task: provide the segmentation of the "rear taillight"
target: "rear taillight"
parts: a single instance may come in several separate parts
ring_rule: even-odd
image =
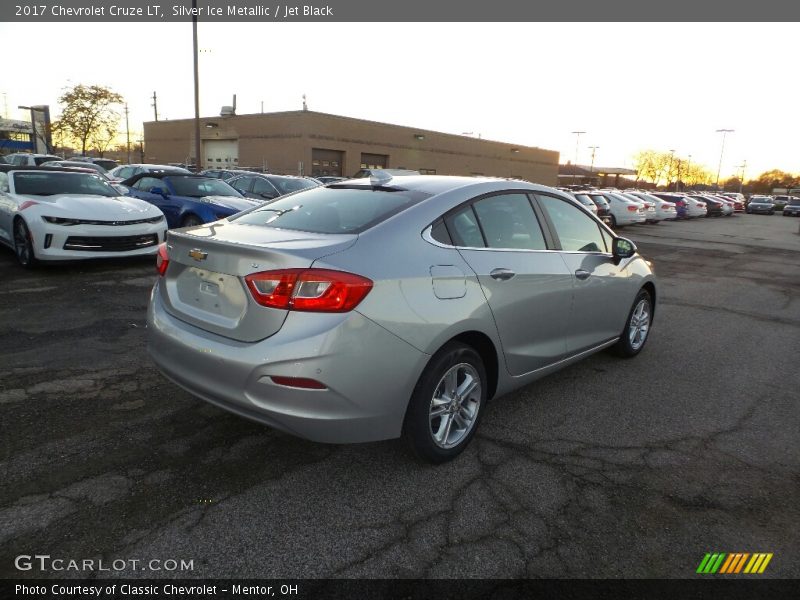
[[[157,270],[160,276],[164,276],[167,270],[169,263],[169,259],[165,241],[159,245],[158,250],[156,264]]]
[[[632,212],[636,212],[640,209],[638,208],[640,207],[632,205],[628,205],[627,208],[628,211]]]
[[[257,303],[263,306],[287,310],[318,312],[346,312],[355,308],[372,289],[373,282],[366,278],[345,272],[321,269],[286,269],[252,274],[245,277],[246,283]]]

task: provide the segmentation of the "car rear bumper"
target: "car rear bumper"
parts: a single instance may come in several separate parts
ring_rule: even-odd
[[[280,331],[265,340],[253,343],[241,342],[210,333],[181,321],[165,311],[155,284],[148,312],[148,351],[160,371],[171,380],[194,395],[221,408],[288,433],[317,442],[340,443],[365,442],[394,438],[400,435],[407,405],[420,374],[430,358],[356,311],[344,314],[290,313]],[[276,384],[270,376],[306,378],[324,383],[325,389],[305,389]]]

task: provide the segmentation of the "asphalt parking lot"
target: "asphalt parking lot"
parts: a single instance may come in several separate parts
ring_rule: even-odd
[[[739,214],[733,217],[624,228],[654,265],[662,286],[651,337],[642,355],[626,362],[603,352],[491,404],[473,444],[455,462],[435,467],[414,461],[399,441],[349,446],[321,445],[300,440],[218,410],[173,386],[157,373],[145,353],[145,311],[155,271],[152,260],[63,265],[26,272],[16,266],[11,251],[0,250],[0,481],[0,578],[105,575],[16,570],[13,559],[20,554],[45,554],[66,559],[193,560],[190,572],[120,571],[120,575],[202,577],[691,577],[706,552],[774,552],[764,577],[800,577],[800,393],[800,239],[797,219]]]

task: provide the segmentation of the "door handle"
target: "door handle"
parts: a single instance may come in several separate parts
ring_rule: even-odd
[[[581,280],[585,280],[589,278],[591,274],[588,270],[580,269],[575,271],[575,275],[577,279]]]
[[[502,268],[496,268],[490,272],[490,275],[493,279],[503,281],[509,280],[514,277],[516,273],[510,269]]]

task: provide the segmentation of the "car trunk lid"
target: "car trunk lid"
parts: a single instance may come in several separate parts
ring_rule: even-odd
[[[167,239],[169,265],[159,290],[165,309],[176,318],[207,331],[243,342],[254,342],[271,336],[281,328],[289,311],[261,306],[255,302],[243,278],[249,274],[280,269],[309,268],[315,260],[346,249],[356,242],[357,234],[319,234],[254,225],[238,225],[224,220],[177,232],[169,231]]]

